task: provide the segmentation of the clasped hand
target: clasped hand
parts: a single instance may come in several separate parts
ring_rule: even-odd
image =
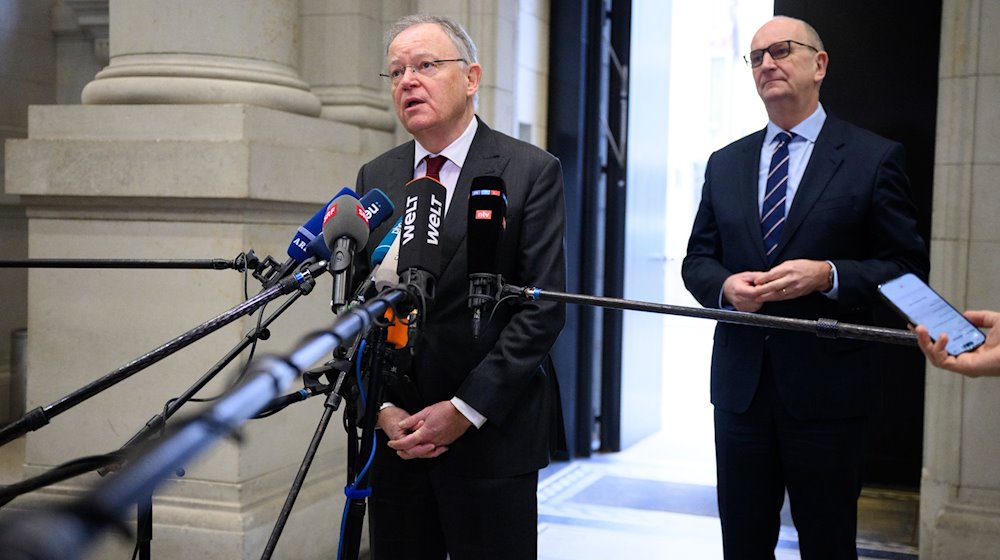
[[[447,451],[449,445],[460,437],[472,424],[450,401],[442,401],[429,406],[410,416],[404,409],[397,407],[388,407],[379,412],[378,425],[389,437],[389,447],[396,450],[397,454],[404,459],[422,458],[426,459],[436,457]]]
[[[739,311],[756,312],[767,302],[788,300],[800,297],[815,291],[828,289],[829,264],[824,261],[797,259],[783,262],[768,271],[747,271],[734,274],[727,278],[723,285],[723,297]]]

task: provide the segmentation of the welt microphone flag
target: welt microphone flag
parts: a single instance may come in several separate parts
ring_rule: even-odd
[[[435,278],[440,277],[442,253],[441,246],[441,231],[443,223],[446,189],[440,182],[428,177],[420,177],[409,182],[404,188],[405,205],[399,237],[400,243],[397,270],[401,273],[410,269],[422,270]]]

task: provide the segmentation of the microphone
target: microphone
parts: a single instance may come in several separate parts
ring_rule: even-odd
[[[499,285],[499,250],[506,224],[505,218],[507,206],[505,183],[502,178],[493,176],[480,176],[474,178],[471,184],[468,207],[467,232],[467,255],[469,278],[469,292],[468,305],[473,310],[472,325],[473,340],[478,340],[482,309],[491,301],[495,301]]]
[[[359,202],[363,208],[369,224],[369,231],[373,231],[392,216],[395,208],[391,201],[384,192],[377,188],[371,190],[362,197]],[[330,261],[332,254],[331,250],[322,235],[318,235],[306,246],[306,252],[310,255],[322,260]],[[345,194],[345,190],[351,193],[355,192],[345,187],[338,195]],[[322,229],[322,217],[320,223],[320,232]],[[325,207],[322,212],[325,214]]]
[[[372,270],[367,279],[357,289],[352,300],[352,305],[365,300],[365,295],[372,286],[376,286],[377,292],[389,287],[395,287],[398,283],[398,275],[396,271],[398,256],[398,245],[395,241],[401,228],[402,218],[399,218],[387,234],[372,252],[371,260]]]
[[[370,232],[368,220],[359,200],[350,194],[344,194],[334,199],[327,209],[323,223],[323,238],[331,253],[328,263],[329,270],[333,276],[333,294],[331,300],[331,308],[335,313],[346,304],[346,293],[350,280],[354,252],[367,243]]]
[[[401,216],[373,252],[372,259],[374,265],[378,259],[379,266],[373,271],[372,277],[377,291],[381,292],[385,289],[397,286],[399,282],[398,263],[400,241],[398,237],[402,229],[402,217]]]
[[[344,186],[327,204],[322,206],[311,218],[298,228],[287,249],[288,259],[281,265],[273,268],[276,263],[271,257],[267,257],[261,265],[254,272],[254,276],[261,281],[265,289],[272,287],[285,277],[300,264],[317,254],[310,250],[310,244],[317,239],[323,240],[321,235],[325,212],[330,203],[336,198],[345,194],[352,194],[357,197],[353,190]],[[264,270],[269,267],[273,267],[269,272]]]
[[[401,228],[397,269],[400,273],[400,284],[413,288],[425,301],[433,301],[436,279],[440,274],[442,254],[440,242],[440,234],[443,223],[446,188],[439,182],[426,176],[412,180],[404,187],[405,207]]]
[[[393,214],[395,209],[394,205],[385,193],[378,188],[374,188],[361,197],[360,201],[366,217],[369,223],[369,230],[372,231],[388,220]]]
[[[384,238],[379,243],[373,251],[371,257],[371,264],[374,266],[380,263],[385,259],[401,230],[402,224],[402,216],[397,220]]]

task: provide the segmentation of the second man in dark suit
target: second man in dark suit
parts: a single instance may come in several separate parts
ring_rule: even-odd
[[[707,165],[702,195],[682,269],[684,284],[702,305],[807,319],[827,318],[850,323],[870,323],[878,284],[908,271],[925,278],[929,267],[926,247],[918,233],[901,146],[827,114],[818,99],[829,58],[816,31],[803,21],[780,16],[763,25],[753,37],[747,61],[769,118],[767,127],[712,154]],[[716,331],[711,370],[711,393],[715,411],[718,494],[725,558],[742,560],[773,559],[780,526],[779,513],[787,490],[803,560],[856,558],[856,519],[868,413],[878,404],[880,383],[870,343],[820,339],[812,335],[719,323]]]
[[[405,184],[415,177],[435,174],[447,190],[446,212],[441,235],[442,261],[434,305],[424,319],[410,370],[415,388],[408,397],[390,392],[378,420],[381,431],[372,472],[371,531],[374,560],[403,559],[469,560],[519,560],[537,557],[537,473],[549,460],[549,420],[554,408],[552,372],[541,366],[564,323],[564,305],[550,302],[517,302],[484,312],[482,331],[476,340],[472,337],[466,238],[468,199],[473,178],[483,176],[501,177],[507,189],[506,228],[499,254],[499,271],[512,285],[565,289],[563,184],[559,161],[543,150],[494,131],[475,115],[475,100],[482,73],[473,41],[457,23],[444,17],[410,16],[396,23],[388,33],[386,78],[391,82],[394,107],[400,122],[414,139],[363,165],[356,180],[359,193],[380,187],[400,209],[404,206]],[[368,248],[371,252],[389,228],[388,223],[371,235]]]

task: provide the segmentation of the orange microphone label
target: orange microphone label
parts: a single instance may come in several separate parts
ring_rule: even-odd
[[[385,312],[385,319],[390,322],[386,335],[386,342],[390,344],[397,350],[406,347],[408,340],[408,326],[396,319],[391,308]]]

